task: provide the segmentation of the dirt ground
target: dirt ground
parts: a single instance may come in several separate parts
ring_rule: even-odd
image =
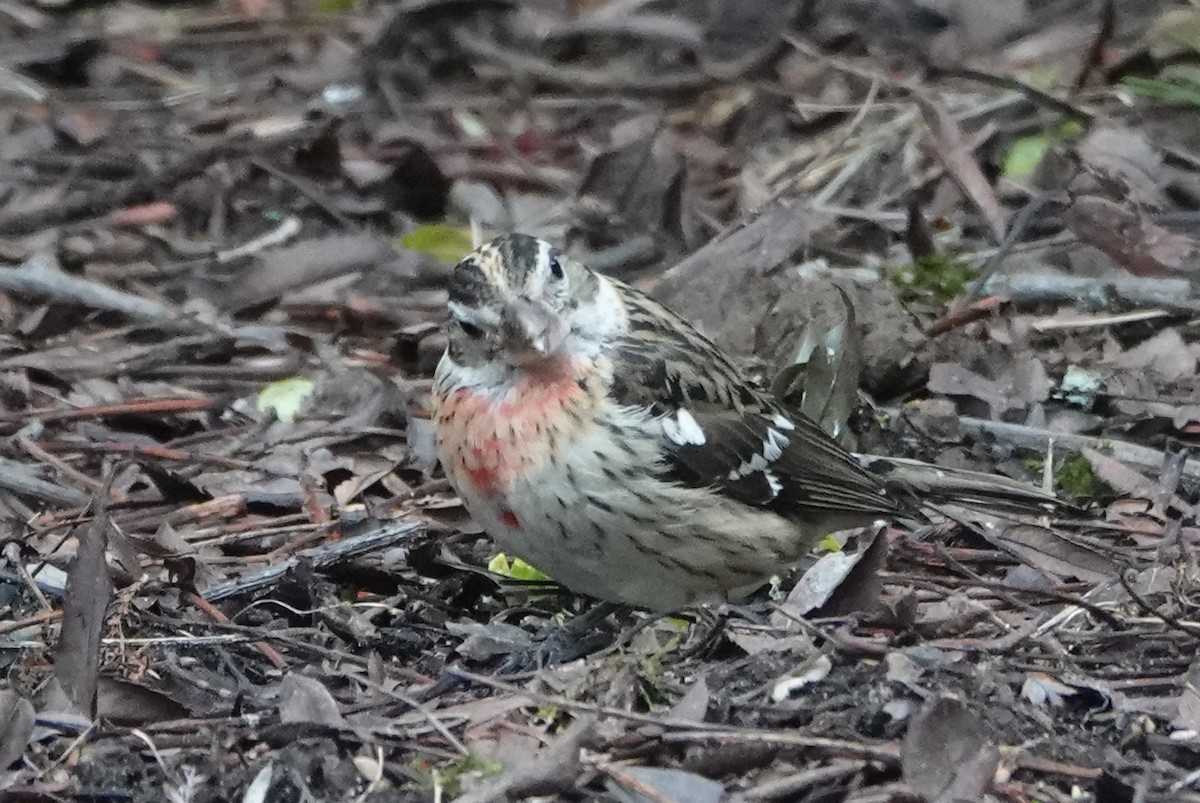
[[[1188,453],[1200,440],[1200,13],[1192,3],[1095,0],[229,0],[207,3],[0,2],[0,789],[0,801],[806,801],[1200,802],[1200,463]],[[564,622],[592,605],[495,558],[435,463],[428,400],[451,267],[479,238],[506,231],[533,232],[669,304],[822,424],[851,423],[852,447],[884,461],[909,458],[1041,484],[1068,503],[1050,511],[940,502],[877,531],[848,533],[739,606],[608,616],[580,649],[539,667]]]

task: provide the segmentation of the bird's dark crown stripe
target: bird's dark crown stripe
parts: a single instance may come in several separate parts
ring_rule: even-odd
[[[522,234],[508,234],[492,240],[492,245],[497,248],[501,257],[501,263],[505,269],[509,285],[513,287],[522,287],[531,267],[536,265],[541,245],[540,241],[533,236]]]
[[[464,306],[476,308],[481,306],[494,296],[495,292],[491,284],[487,279],[481,266],[473,254],[460,262],[453,270],[449,286],[449,297],[450,301]]]

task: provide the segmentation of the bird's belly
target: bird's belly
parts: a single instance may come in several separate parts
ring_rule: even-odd
[[[513,407],[453,393],[440,401],[437,420],[439,452],[448,475],[469,511],[505,552],[522,558],[572,590],[603,599],[660,610],[670,610],[724,596],[731,589],[751,585],[780,570],[785,559],[802,555],[806,540],[791,522],[723,500],[708,490],[683,487],[664,478],[663,456],[646,413],[627,409],[590,410],[581,415],[569,393]]]
[[[665,611],[725,597],[730,590],[757,584],[803,553],[806,541],[794,524],[772,515],[734,506],[701,489],[685,488],[661,478],[659,458],[649,438],[642,439],[637,458],[613,444],[609,427],[585,437],[540,469],[516,480],[502,496],[463,498],[471,511],[504,552],[519,556],[572,590],[607,600]]]

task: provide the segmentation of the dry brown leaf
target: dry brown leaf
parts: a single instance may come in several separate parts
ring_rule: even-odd
[[[678,769],[653,767],[607,765],[606,770],[609,777],[606,785],[610,793],[622,803],[719,803],[727,799],[724,787],[719,783],[698,774]]]
[[[787,627],[791,617],[804,616],[819,608],[829,615],[876,608],[882,588],[878,573],[886,559],[887,541],[885,536],[864,529],[857,550],[827,553],[804,573],[781,606],[781,611],[772,615],[772,623],[779,627]]]
[[[1097,248],[1130,273],[1137,276],[1190,275],[1195,273],[1195,266],[1200,255],[1200,243],[1190,238],[1170,231],[1156,224],[1144,213],[1131,204],[1113,201],[1097,196],[1082,196],[1074,199],[1065,213],[1065,220],[1072,231],[1084,242]]]
[[[935,155],[941,161],[950,177],[988,224],[997,243],[1003,240],[1007,229],[1007,215],[999,201],[991,184],[983,173],[958,124],[945,109],[917,91],[914,96],[933,138]]]
[[[379,265],[395,255],[395,249],[387,238],[372,235],[340,234],[318,239],[310,239],[264,252],[253,267],[242,272],[225,297],[224,304],[229,309],[240,309],[276,298],[286,291],[324,281],[331,278]]]
[[[337,728],[346,727],[346,723],[334,698],[320,681],[294,672],[289,672],[280,684],[279,695],[279,715],[282,723],[315,723]]]
[[[1011,553],[1024,563],[1038,570],[1057,577],[1073,577],[1086,582],[1098,583],[1116,577],[1117,567],[1110,558],[1094,550],[1063,538],[1050,529],[1030,524],[1015,524],[998,531],[984,531],[984,536],[991,542]]]
[[[55,687],[50,704],[53,710],[62,710],[88,717],[95,716],[101,638],[107,608],[112,596],[113,584],[106,562],[106,554],[110,521],[103,501],[107,493],[97,495],[96,510],[92,523],[82,529],[78,551],[70,569],[63,607],[63,622],[55,652],[54,681]]]
[[[989,742],[979,721],[958,698],[943,695],[927,702],[909,727],[902,746],[901,761],[903,777],[912,790],[932,803],[947,803],[958,800],[981,800],[992,783],[999,760],[999,751]]]
[[[1151,143],[1144,132],[1128,128],[1103,127],[1091,131],[1077,147],[1077,153],[1083,165],[1117,195],[1125,199],[1135,208],[1158,208],[1166,205],[1167,199],[1162,187],[1167,183],[1162,156]]]
[[[131,726],[141,726],[152,723],[185,718],[189,712],[184,706],[159,691],[125,680],[100,676],[97,691],[97,717],[120,725]]]
[[[1152,336],[1120,353],[1112,362],[1118,366],[1136,371],[1152,371],[1159,378],[1168,382],[1175,382],[1194,379],[1197,371],[1197,356],[1189,347],[1177,328],[1172,327],[1163,329]]]
[[[2,689],[0,693],[0,774],[21,757],[34,730],[35,714],[32,704],[11,689]]]

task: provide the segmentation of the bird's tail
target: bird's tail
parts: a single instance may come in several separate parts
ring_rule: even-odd
[[[911,459],[858,454],[857,458],[866,469],[882,479],[889,491],[898,498],[906,497],[918,503],[950,504],[1025,513],[1060,511],[1070,506],[1054,494],[1031,484],[998,475],[956,468],[943,467]]]

